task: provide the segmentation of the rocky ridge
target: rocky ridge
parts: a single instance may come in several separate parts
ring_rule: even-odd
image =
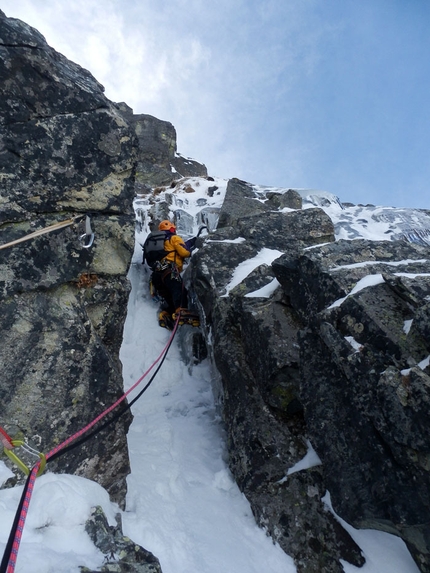
[[[194,256],[189,285],[194,289],[212,339],[213,359],[222,377],[223,413],[228,428],[231,469],[252,505],[256,518],[295,560],[299,571],[342,571],[341,558],[358,566],[364,562],[361,553],[322,501],[328,490],[336,513],[356,527],[375,528],[398,535],[405,540],[421,571],[429,571],[428,486],[428,435],[429,343],[430,260],[428,246],[399,241],[334,241],[334,226],[323,210],[317,208],[282,212],[264,210],[258,202],[249,202],[253,186],[231,180],[219,218],[229,226],[219,227],[211,237],[223,241],[242,237],[247,240],[239,244],[210,242]],[[264,247],[285,253],[271,264],[258,267],[225,297],[226,286],[236,265]],[[288,475],[288,471],[306,452],[308,440],[321,458],[322,465]],[[269,298],[248,297],[275,277],[281,285]]]
[[[428,488],[428,425],[430,264],[428,243],[402,241],[334,240],[341,230],[341,220],[333,221],[322,208],[308,203],[301,209],[301,194],[293,190],[265,190],[234,178],[228,182],[224,201],[217,214],[218,224],[194,256],[184,276],[204,325],[202,331],[219,378],[217,392],[227,429],[230,467],[239,485],[251,503],[256,519],[294,560],[299,572],[343,572],[342,559],[360,567],[365,561],[360,549],[328,508],[327,491],[336,514],[357,528],[373,528],[402,536],[421,571],[429,571]],[[245,278],[231,286],[234,272],[243,262],[256,259],[263,249],[274,251],[273,263],[257,265]],[[164,206],[163,216],[176,216],[175,188],[161,193],[154,218]],[[298,472],[293,468],[314,447],[322,463]],[[190,231],[179,211],[178,226],[183,235]],[[182,332],[184,349],[199,346],[190,344],[190,335]],[[428,214],[421,212],[422,224],[430,225]],[[196,225],[203,219],[196,213]]]

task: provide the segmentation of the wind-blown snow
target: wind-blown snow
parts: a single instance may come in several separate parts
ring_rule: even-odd
[[[305,470],[316,466],[322,463],[318,455],[313,448],[309,440],[307,440],[308,451],[304,457],[292,467],[287,471],[287,477],[299,471]]]
[[[329,309],[340,306],[348,297],[359,292],[364,289],[385,282],[383,278],[382,274],[376,274],[372,275],[368,275],[359,280],[352,290],[348,294],[348,295],[335,301],[328,307]]]
[[[128,479],[127,509],[122,515],[124,533],[159,557],[164,573],[292,573],[296,571],[292,561],[255,523],[249,504],[236,485],[228,469],[223,430],[211,388],[213,374],[207,361],[191,369],[182,362],[179,349],[174,342],[158,375],[148,390],[133,407],[133,420],[128,437],[132,472]],[[37,479],[18,557],[17,573],[79,573],[79,564],[95,569],[103,563],[103,556],[91,543],[83,528],[92,504],[102,505],[112,525],[119,507],[109,501],[106,491],[94,482],[73,476],[53,474],[49,472]],[[152,363],[168,340],[169,333],[157,325],[157,305],[148,297],[147,276],[141,263],[141,249],[137,244],[129,277],[132,284],[121,352],[125,389],[129,388]],[[430,218],[423,212],[367,206],[344,207],[332,194],[301,190],[305,208],[319,205],[334,221],[337,238],[355,239],[388,240],[411,229],[410,237],[426,237],[425,229],[430,227]],[[347,563],[343,564],[346,573],[414,573],[418,571],[403,541],[391,535],[373,530],[356,530],[337,517],[362,549],[366,559],[365,567],[358,569]],[[184,228],[191,233],[204,223],[216,224],[217,210],[222,204],[226,189],[226,180],[208,181],[191,177],[174,196],[172,209],[181,209],[192,218],[183,217]],[[23,487],[0,490],[0,550],[4,548]],[[283,253],[264,248],[257,256],[237,266],[225,296],[260,264],[269,264]],[[136,243],[143,242],[150,204],[143,196],[135,202],[139,230]],[[288,472],[303,471],[320,461],[309,443],[308,454]],[[382,274],[363,278],[349,294],[382,282]],[[268,297],[279,287],[275,280],[246,296]],[[4,482],[12,474],[0,460],[0,483]],[[263,201],[263,190],[285,192],[287,189],[257,188]],[[195,189],[194,193],[184,192],[188,183]],[[209,198],[208,189],[215,186],[219,188]],[[358,343],[352,339],[348,343],[358,349]],[[330,511],[331,505],[328,493],[325,500]],[[420,364],[424,368],[430,361],[429,357]],[[198,213],[207,208],[203,216]]]
[[[239,264],[234,271],[231,281],[228,284],[226,288],[226,293],[222,296],[226,297],[232,289],[238,285],[254,270],[259,266],[263,264],[270,265],[272,262],[283,254],[282,252],[274,249],[263,248],[256,256]]]
[[[257,290],[249,293],[244,296],[250,298],[256,297],[269,298],[277,290],[280,285],[279,281],[275,277],[271,282]]]

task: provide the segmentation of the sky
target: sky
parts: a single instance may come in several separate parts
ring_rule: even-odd
[[[171,122],[177,130],[178,152],[206,164],[210,175],[227,178],[236,177],[252,183],[271,186],[318,189],[334,193],[347,202],[404,207],[429,208],[430,164],[430,57],[430,3],[426,0],[219,0],[212,2],[203,0],[2,0],[1,8],[8,16],[22,19],[42,32],[50,45],[88,70],[104,85],[109,100],[124,101],[138,113],[146,113]]]

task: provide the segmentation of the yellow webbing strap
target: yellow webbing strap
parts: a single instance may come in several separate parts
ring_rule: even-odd
[[[23,461],[10,449],[4,448],[4,452],[15,465],[27,476],[29,475],[31,471]],[[41,460],[40,466],[36,476],[40,476],[43,472],[45,468],[46,464],[46,456],[42,453],[38,453]],[[18,440],[12,440],[11,442],[14,447],[18,447],[23,446],[25,442]]]

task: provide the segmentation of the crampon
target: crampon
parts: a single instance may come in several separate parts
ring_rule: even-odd
[[[179,318],[178,324],[181,326],[184,325],[190,325],[194,327],[200,327],[200,321],[198,313],[191,311],[187,309],[183,309],[179,308],[172,316],[173,321],[175,321]]]
[[[166,311],[161,311],[158,316],[158,318],[159,326],[167,329],[168,330],[172,331],[174,327],[174,322],[170,314]]]

